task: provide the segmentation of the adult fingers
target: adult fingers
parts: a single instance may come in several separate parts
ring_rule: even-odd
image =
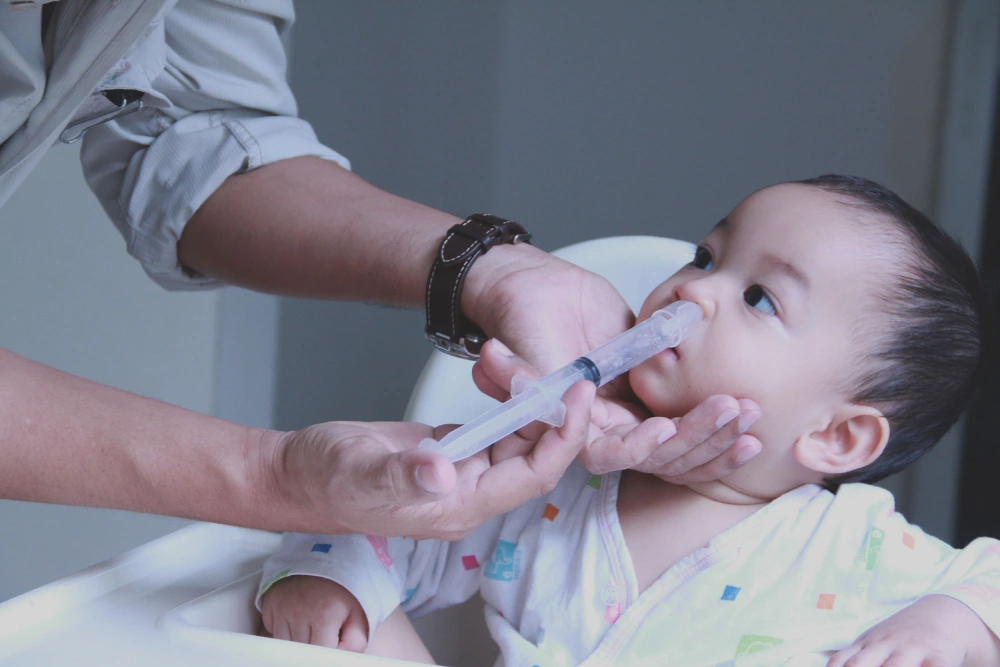
[[[685,484],[699,482],[712,481],[724,478],[740,467],[762,449],[762,445],[757,437],[747,434],[742,434],[726,451],[707,462],[677,476],[658,475],[662,478],[676,484]]]
[[[497,339],[490,339],[483,346],[480,357],[473,367],[473,378],[479,390],[495,399],[502,401],[507,400],[510,396],[511,380],[515,374],[531,378],[539,377],[539,372],[525,360],[518,356]]]
[[[379,505],[402,506],[427,503],[441,498],[455,488],[456,474],[454,466],[444,454],[424,449],[412,449],[389,454],[373,447],[371,460],[365,465],[359,465],[357,470],[347,472],[344,477],[351,480],[359,497],[369,496]]]
[[[586,444],[579,457],[580,462],[591,472],[597,474],[637,467],[641,470],[642,465],[657,448],[676,434],[677,428],[672,420],[661,417],[654,417],[645,420],[634,427],[620,427],[609,429],[606,435]]]
[[[492,466],[480,476],[475,492],[474,513],[478,515],[480,521],[518,506],[551,490],[577,455],[585,442],[590,426],[590,407],[594,398],[595,388],[591,382],[581,381],[572,386],[562,397],[567,409],[565,423],[560,427],[547,430],[532,449],[524,455],[508,458]]]
[[[752,401],[745,399],[739,401],[727,396],[711,396],[678,421],[676,435],[668,440],[652,454],[652,458],[647,467],[649,471],[663,477],[677,477],[717,457],[727,451],[760,416],[760,408]],[[741,450],[736,462],[740,465],[759,452],[751,450]]]

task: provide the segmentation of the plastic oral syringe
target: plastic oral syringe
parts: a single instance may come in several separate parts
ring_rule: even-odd
[[[516,375],[512,382],[512,398],[479,417],[451,432],[439,441],[424,439],[419,446],[439,450],[455,462],[471,456],[535,420],[540,420],[555,426],[563,425],[566,409],[561,397],[567,389],[580,380],[588,380],[600,387],[665,349],[676,346],[693,332],[704,315],[701,307],[691,302],[677,301],[655,312],[646,320],[568,365],[541,379],[531,380]]]

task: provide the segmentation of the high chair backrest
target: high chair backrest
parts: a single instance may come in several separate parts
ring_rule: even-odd
[[[673,239],[647,236],[619,236],[586,241],[559,249],[552,254],[604,277],[619,291],[633,311],[637,312],[645,298],[655,287],[693,258],[693,244]],[[497,402],[478,391],[471,377],[472,361],[455,358],[435,350],[422,371],[411,396],[404,419],[434,425],[466,422],[490,409]]]

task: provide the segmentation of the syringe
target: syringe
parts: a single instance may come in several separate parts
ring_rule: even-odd
[[[516,375],[512,382],[512,398],[470,422],[451,432],[439,441],[424,439],[419,446],[439,450],[455,462],[471,456],[535,420],[561,427],[564,421],[566,409],[561,397],[568,388],[580,380],[589,380],[599,387],[667,348],[676,346],[693,332],[704,315],[701,307],[691,302],[677,301],[655,312],[646,320],[564,367],[538,380],[530,380]]]

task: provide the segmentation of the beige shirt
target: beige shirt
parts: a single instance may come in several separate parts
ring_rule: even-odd
[[[143,92],[143,109],[91,127],[84,135],[81,157],[87,182],[126,241],[127,248],[152,278],[168,289],[193,289],[216,286],[215,282],[181,267],[175,246],[189,218],[228,176],[284,159],[306,155],[323,157],[350,169],[348,160],[319,142],[309,124],[298,118],[295,100],[286,81],[286,58],[281,37],[295,19],[291,0],[60,0],[42,36],[42,1],[0,0],[0,206],[51,146],[69,125],[115,108],[101,93],[111,88]]]

